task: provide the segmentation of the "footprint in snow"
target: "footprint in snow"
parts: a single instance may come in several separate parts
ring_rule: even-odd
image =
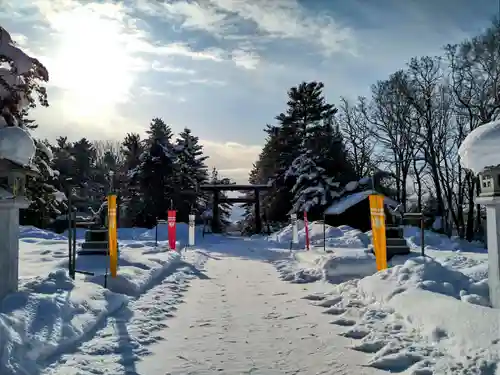
[[[354,326],[356,323],[356,321],[349,319],[344,318],[340,318],[329,322],[332,324],[338,325],[341,326]]]
[[[362,352],[371,354],[380,351],[386,344],[386,342],[382,340],[376,340],[372,341],[367,341],[363,342],[360,344],[352,346],[351,349]]]
[[[403,352],[391,354],[370,362],[368,366],[382,370],[393,372],[403,372],[416,363],[422,360],[424,358],[420,355],[415,353],[407,353],[409,352]]]

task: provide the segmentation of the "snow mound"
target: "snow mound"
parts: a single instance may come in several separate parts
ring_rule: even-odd
[[[354,344],[352,349],[373,355],[368,366],[393,373],[461,375],[494,373],[487,369],[495,369],[500,359],[500,311],[489,308],[487,297],[488,288],[485,282],[476,282],[463,273],[432,259],[417,257],[408,259],[404,263],[359,280],[352,280],[333,286],[329,293],[306,296],[314,304],[324,308],[324,313],[333,316],[332,324],[345,328],[341,335],[353,339]],[[462,264],[464,270],[480,266],[480,264],[467,268]],[[464,259],[457,259],[458,264]]]
[[[158,278],[170,272],[181,263],[181,257],[178,252],[169,250],[165,247],[152,252],[150,248],[141,251],[134,247],[129,248],[121,247],[118,262],[118,273],[116,277],[107,277],[107,288],[117,293],[132,296],[138,296],[148,289]],[[93,272],[94,276],[87,276],[86,280],[100,285],[104,285],[105,273],[109,260],[105,257],[98,255],[86,255],[84,256],[79,256],[76,263],[77,269],[89,272]]]
[[[321,280],[327,281],[333,283],[337,283],[352,279],[360,278],[377,273],[375,258],[372,254],[360,249],[335,249],[333,253],[325,253],[321,251],[297,251],[293,253],[292,259],[278,261],[274,263],[281,275],[281,280],[297,283],[306,283]]]
[[[87,333],[94,329],[104,317],[115,311],[128,302],[128,298],[122,295],[117,294],[91,283],[78,284],[70,279],[63,270],[58,270],[51,273],[46,277],[37,277],[26,280],[22,283],[19,292],[8,295],[0,305],[0,345],[1,355],[4,360],[0,362],[0,373],[4,375],[11,375],[23,373],[34,373],[37,368],[37,362],[54,354],[59,350],[77,342]]]
[[[37,228],[33,226],[20,226],[19,238],[22,240],[25,239],[35,239],[56,240],[67,241],[67,237],[48,231]]]
[[[426,230],[424,234],[425,250],[449,250],[482,253],[486,253],[487,251],[483,243],[477,241],[469,242],[456,237],[452,237],[450,238],[445,235]],[[410,226],[404,227],[404,235],[410,248],[421,248],[421,239],[420,228]]]
[[[385,301],[389,300],[397,294],[399,294],[409,289],[421,289],[436,293],[442,294],[471,303],[483,305],[489,305],[488,294],[488,286],[485,280],[477,282],[472,279],[461,272],[451,269],[436,261],[430,258],[417,257],[409,259],[402,265],[398,265],[360,280],[359,285],[362,290],[369,295],[372,295]],[[382,279],[383,283],[379,282]],[[376,289],[382,287],[382,289]]]
[[[323,222],[314,221],[309,223],[309,237],[311,246],[322,246],[325,238],[326,240],[326,245],[331,247],[346,248],[365,248],[369,245],[370,241],[369,237],[360,231],[348,226],[333,227],[328,225],[324,225]],[[269,236],[268,240],[285,245],[289,245],[292,240],[292,224],[290,224]],[[297,219],[299,245],[305,246],[306,231],[304,221]]]

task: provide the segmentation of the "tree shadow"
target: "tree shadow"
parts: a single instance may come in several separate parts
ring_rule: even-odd
[[[125,306],[116,317],[115,324],[116,333],[118,337],[118,352],[120,356],[119,363],[124,367],[124,371],[123,375],[140,375],[137,373],[136,362],[138,361],[138,357],[135,352],[134,349],[137,345],[130,335],[128,328],[128,324],[134,315],[127,305]]]

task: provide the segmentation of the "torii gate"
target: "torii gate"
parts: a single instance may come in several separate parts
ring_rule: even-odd
[[[255,215],[255,229],[257,234],[262,233],[262,222],[260,212],[260,192],[271,188],[271,185],[254,185],[250,184],[246,185],[228,184],[204,184],[199,186],[199,190],[209,191],[213,193],[213,202],[212,209],[213,213],[212,224],[212,233],[221,233],[219,204],[224,203],[254,203]],[[223,191],[254,191],[254,198],[245,197],[229,198],[221,198],[219,194]]]

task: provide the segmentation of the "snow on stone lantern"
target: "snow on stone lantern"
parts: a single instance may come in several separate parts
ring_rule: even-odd
[[[0,227],[2,231],[2,241],[0,241],[0,299],[9,293],[17,291],[18,283],[19,251],[19,210],[27,208],[30,203],[25,194],[26,177],[38,175],[37,171],[30,165],[36,149],[34,142],[30,135],[23,129],[18,127],[5,127],[0,129]]]
[[[500,141],[500,121],[496,121],[482,125],[472,131],[464,140],[459,149],[460,161],[463,167],[466,168],[479,175],[481,189],[481,193],[474,201],[486,207],[487,219],[487,239],[489,270],[488,278],[490,299],[492,307],[496,308],[500,308],[500,150],[497,148]]]
[[[26,177],[38,174],[38,170],[31,165],[36,149],[34,141],[28,132],[23,126],[23,110],[35,103],[35,96],[43,107],[48,105],[46,92],[40,83],[49,81],[48,71],[38,60],[29,56],[20,49],[12,39],[10,34],[0,26],[0,85],[0,227],[2,231],[2,241],[0,241],[0,300],[8,293],[16,291],[18,286],[19,244],[19,210],[28,207],[30,203],[25,195]]]

